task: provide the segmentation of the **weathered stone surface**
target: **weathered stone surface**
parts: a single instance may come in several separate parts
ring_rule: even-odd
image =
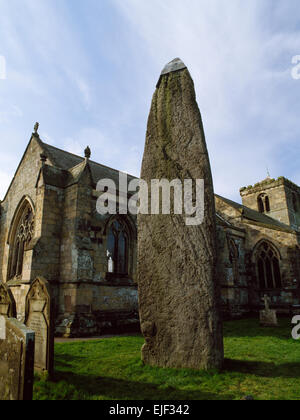
[[[96,210],[96,201],[101,193],[95,189],[97,181],[104,178],[115,180],[118,186],[119,172],[89,160],[89,154],[84,158],[45,144],[35,131],[30,141],[6,195],[0,203],[0,278],[12,291],[17,307],[17,318],[22,322],[25,318],[25,305],[27,293],[33,280],[40,276],[46,277],[51,285],[56,307],[55,312],[58,334],[66,336],[84,336],[100,334],[111,327],[111,332],[115,332],[120,320],[128,319],[129,328],[136,321],[135,310],[137,303],[136,271],[137,261],[136,218],[128,215],[121,218],[126,225],[128,243],[126,276],[119,282],[118,273],[111,273],[107,258],[109,232],[116,216],[100,216]],[[300,227],[300,187],[280,176],[277,180],[267,179],[253,186],[241,190],[244,207],[221,196],[216,196],[217,221],[219,234],[218,243],[219,250],[218,279],[222,287],[223,312],[227,317],[234,318],[253,312],[259,313],[261,296],[265,291],[272,296],[272,303],[278,314],[294,311],[298,314],[300,299],[300,240],[294,229]],[[258,245],[265,240],[277,251],[282,286],[271,291],[269,286],[262,290],[258,267],[259,260]],[[17,238],[29,205],[31,209],[34,222],[26,236],[32,239],[25,245],[23,256],[17,249]],[[159,82],[159,88],[164,78],[169,78],[170,71],[180,74],[186,66],[177,59],[165,67]],[[258,213],[258,200],[260,196],[269,198],[270,212]],[[23,261],[21,274],[13,276],[16,257]],[[235,254],[231,252],[230,239],[234,240],[237,250]],[[186,130],[188,124],[181,123],[182,129]]]
[[[138,280],[141,327],[146,342],[142,350],[142,358],[145,363],[164,367],[193,368],[199,369],[220,368],[223,361],[223,348],[222,325],[219,312],[219,291],[216,278],[216,221],[212,177],[201,117],[196,101],[193,80],[183,64],[182,69],[162,75],[154,95],[149,118],[141,178],[150,184],[152,179],[184,180],[189,179],[205,179],[204,223],[197,226],[186,226],[186,215],[138,215]]]
[[[276,327],[278,326],[277,315],[275,310],[264,310],[260,311],[260,325],[264,327]]]
[[[15,319],[10,318],[0,315],[0,400],[32,400],[34,353],[34,332],[29,330]]]
[[[15,318],[16,316],[16,307],[15,303],[14,298],[10,290],[4,283],[0,282],[0,315],[6,316],[8,317]]]
[[[264,295],[265,310],[260,311],[260,325],[264,327],[274,327],[278,326],[277,315],[275,310],[271,310],[270,307],[271,300],[268,295]]]
[[[35,333],[35,364],[34,362],[35,369],[46,371],[51,374],[53,372],[54,352],[54,332],[51,291],[49,284],[44,278],[37,278],[32,284],[29,290],[26,300],[26,317],[25,322],[28,328],[32,329]]]
[[[103,299],[102,286],[115,288],[115,279],[107,280],[106,275],[108,271],[106,239],[110,226],[110,216],[103,217],[96,213],[96,201],[97,197],[96,184],[101,178],[118,179],[120,172],[88,160],[88,152],[86,159],[55,148],[42,142],[37,133],[33,133],[19,166],[5,197],[1,202],[0,235],[0,280],[9,286],[16,303],[18,319],[24,321],[26,297],[32,282],[39,276],[46,277],[51,286],[56,307],[55,312],[56,320],[77,318],[79,328],[73,333],[79,336],[84,328],[80,325],[86,325],[86,314],[81,312],[82,302],[88,307],[98,334],[102,323],[97,322],[99,307]],[[34,226],[32,239],[24,248],[22,271],[21,275],[13,276],[11,268],[14,262],[14,256],[18,254],[16,236],[19,221],[25,216],[24,210],[30,206],[34,215]],[[125,293],[130,288],[135,288],[135,306],[137,306],[136,263],[136,220],[128,215],[126,219],[130,240],[128,244],[128,276],[123,289]],[[123,315],[123,307],[128,303],[128,295],[117,296],[120,306],[116,318]],[[95,328],[85,328],[84,335],[95,335]],[[59,334],[68,334],[67,328]],[[127,306],[126,313],[130,312],[132,308]],[[67,304],[71,299],[71,305]],[[114,303],[114,309],[118,303]],[[129,176],[129,180],[134,178]]]

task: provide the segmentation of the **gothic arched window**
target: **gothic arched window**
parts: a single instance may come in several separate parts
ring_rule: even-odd
[[[262,242],[257,251],[257,255],[256,259],[258,276],[260,289],[274,289],[281,288],[282,286],[280,268],[280,263],[279,265],[280,258],[278,253],[274,247],[270,244],[267,241]]]
[[[108,272],[116,274],[128,274],[128,266],[129,244],[129,238],[128,231],[126,225],[122,221],[118,220],[114,220],[109,227],[108,231],[107,242]]]
[[[34,231],[34,216],[33,211],[31,206],[28,201],[22,212],[20,217],[16,223],[14,231],[14,235],[12,239],[11,245],[11,257],[9,275],[10,280],[16,276],[20,276],[22,275],[24,256],[25,249],[33,237]]]

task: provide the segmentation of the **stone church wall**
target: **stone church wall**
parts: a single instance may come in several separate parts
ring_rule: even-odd
[[[24,317],[25,309],[25,297],[29,288],[30,278],[30,272],[29,268],[31,263],[33,251],[31,250],[25,251],[24,260],[24,270],[22,278],[18,279],[9,279],[8,274],[8,268],[10,251],[10,247],[8,243],[9,233],[16,211],[22,200],[27,197],[36,212],[37,201],[35,185],[40,168],[40,155],[42,151],[39,145],[36,141],[31,141],[25,156],[16,173],[9,190],[4,200],[1,204],[0,245],[0,259],[1,265],[0,276],[0,280],[9,283],[17,304],[19,320]]]

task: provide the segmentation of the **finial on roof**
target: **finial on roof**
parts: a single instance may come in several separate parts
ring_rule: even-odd
[[[42,163],[42,166],[44,166],[47,160],[47,156],[43,153],[41,154],[40,155],[40,159]]]
[[[85,158],[90,159],[91,155],[91,150],[89,146],[88,145],[84,152],[85,154]]]
[[[270,172],[269,173],[269,169],[267,166],[267,179],[271,179]]]
[[[34,126],[34,134],[38,136],[39,123],[37,121],[36,124]]]

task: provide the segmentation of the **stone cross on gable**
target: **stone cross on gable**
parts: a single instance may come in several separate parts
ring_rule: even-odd
[[[39,124],[37,121],[34,126],[34,133],[37,134],[38,134]]]
[[[268,311],[270,310],[270,306],[271,300],[269,296],[266,295],[265,294],[263,299],[265,304],[265,310]]]
[[[84,152],[85,156],[86,159],[90,159],[91,155],[91,150],[89,146],[88,145]]]

